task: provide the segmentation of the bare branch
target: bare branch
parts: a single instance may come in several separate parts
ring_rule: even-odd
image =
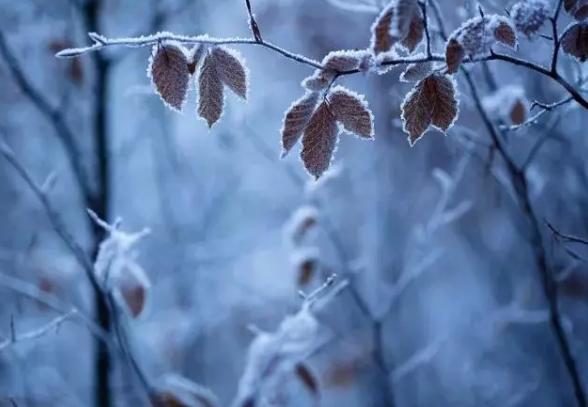
[[[77,313],[77,312],[74,308],[67,313],[60,316],[54,319],[45,325],[41,327],[23,334],[17,335],[14,331],[10,339],[0,342],[0,352],[5,349],[12,345],[22,342],[33,340],[44,336],[54,330],[57,330],[62,323],[69,319]]]
[[[588,239],[581,238],[573,235],[567,234],[565,234],[557,230],[552,224],[545,220],[545,223],[547,226],[551,231],[556,238],[565,242],[572,243],[576,243],[586,245],[588,245]]]
[[[248,14],[249,16],[249,25],[252,32],[254,38],[258,43],[262,43],[263,41],[258,25],[253,14],[251,5],[250,0],[245,0]]]

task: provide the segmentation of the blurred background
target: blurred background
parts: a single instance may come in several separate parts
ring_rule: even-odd
[[[249,45],[237,46],[251,72],[248,102],[228,94],[222,120],[210,130],[196,115],[196,91],[191,90],[183,114],[167,109],[153,90],[146,72],[150,48],[112,48],[75,59],[56,59],[55,53],[64,48],[89,44],[86,32],[95,31],[110,37],[131,36],[164,30],[187,35],[206,33],[214,37],[249,37],[247,10],[242,0],[0,0],[0,136],[55,208],[63,226],[92,260],[106,234],[89,218],[86,207],[108,222],[121,218],[121,230],[134,233],[148,227],[151,233],[132,247],[150,283],[140,297],[141,315],[124,314],[121,323],[140,368],[151,384],[172,373],[209,389],[224,407],[235,399],[256,329],[273,333],[285,317],[301,308],[300,290],[309,293],[333,273],[349,285],[321,307],[317,317],[330,339],[302,361],[304,368],[287,373],[269,398],[254,405],[316,406],[575,406],[573,388],[554,335],[537,265],[538,252],[543,253],[558,285],[560,313],[580,374],[588,380],[588,282],[585,246],[559,239],[546,223],[563,232],[588,237],[587,114],[573,104],[541,117],[537,124],[504,135],[505,145],[518,164],[537,148],[525,169],[530,199],[540,222],[541,241],[531,239],[528,219],[518,205],[502,160],[496,157],[467,87],[460,80],[460,119],[447,136],[433,130],[411,149],[401,128],[399,106],[411,86],[398,81],[399,67],[383,75],[349,75],[338,82],[366,97],[375,116],[375,142],[342,135],[331,170],[316,183],[304,170],[296,151],[280,161],[280,129],[284,111],[304,93],[299,83],[313,71],[265,48]],[[80,264],[57,233],[41,202],[13,165],[0,156],[0,406],[149,406],[143,383],[123,355],[97,339],[96,326],[105,312]],[[331,50],[367,48],[379,2],[331,0],[254,0],[252,4],[264,39],[319,61]],[[471,72],[484,98],[507,86],[522,88],[526,100],[557,101],[564,95],[559,86],[523,69],[494,62]],[[451,32],[469,16],[477,14],[477,1],[441,1],[446,26]],[[550,61],[550,42],[521,38],[519,53],[541,63]],[[562,56],[561,71],[570,76],[586,74],[586,68]],[[503,13],[512,1],[480,1],[486,11]],[[79,314],[62,321],[54,320],[73,307]],[[115,340],[113,323],[105,334]],[[441,53],[442,41],[432,43]]]

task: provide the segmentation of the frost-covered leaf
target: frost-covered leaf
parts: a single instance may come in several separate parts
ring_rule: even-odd
[[[223,84],[215,65],[216,58],[209,52],[205,57],[199,72],[199,76],[198,80],[199,88],[199,93],[198,114],[207,121],[209,128],[219,119],[222,114],[224,105],[224,99]]]
[[[490,20],[489,27],[491,29],[495,39],[499,42],[504,44],[514,49],[517,44],[517,39],[515,30],[510,20],[504,18],[500,19],[497,18]]]
[[[413,18],[418,11],[417,0],[392,0],[387,7],[384,8],[374,22],[371,29],[372,34],[371,47],[376,54],[390,50],[394,44],[405,39],[409,31]]]
[[[327,88],[336,75],[336,72],[328,70],[316,70],[312,75],[304,79],[301,84],[303,87],[310,91],[317,92]]]
[[[408,32],[405,38],[401,41],[401,45],[403,45],[409,52],[413,52],[421,42],[424,36],[424,23],[422,17],[419,12],[415,12],[413,17],[409,26]]]
[[[365,138],[373,138],[373,116],[367,105],[364,97],[338,85],[329,94],[328,99],[329,103],[328,108],[335,117],[337,121],[341,123],[346,131]]]
[[[490,51],[490,47],[498,42],[513,48],[517,46],[517,40],[515,30],[513,24],[508,18],[494,14],[483,17],[476,17],[468,20],[452,33],[449,39],[446,50],[451,46],[452,56],[459,56],[459,49],[456,44],[457,43],[462,46],[465,54],[472,57],[486,53]]]
[[[548,17],[549,11],[549,5],[547,0],[522,0],[517,3],[511,8],[510,15],[517,30],[523,33],[529,37],[537,32],[545,22]]]
[[[190,74],[188,66],[188,60],[182,48],[172,44],[158,45],[154,46],[148,70],[148,74],[156,91],[167,105],[176,110],[181,110],[184,103],[188,88]]]
[[[251,344],[248,351],[245,370],[239,382],[237,395],[232,404],[233,407],[255,406],[257,400],[272,396],[278,386],[283,386],[283,381],[294,373],[297,365],[302,362],[323,343],[320,324],[307,306],[303,306],[299,312],[284,319],[276,331],[271,333],[259,332]]]
[[[304,96],[293,103],[287,111],[284,117],[281,131],[282,139],[282,157],[285,157],[301,136],[310,119],[318,100],[318,92],[307,92]]]
[[[304,385],[308,391],[312,393],[317,398],[319,394],[319,385],[318,380],[316,377],[307,365],[303,363],[299,363],[296,367],[295,371],[297,376]]]
[[[352,70],[357,68],[360,62],[360,59],[362,55],[360,52],[356,51],[338,50],[340,51],[333,51],[326,55],[322,62],[322,66],[323,66],[325,70],[331,70],[337,72],[342,72]]]
[[[298,247],[309,232],[318,222],[319,212],[314,206],[302,206],[295,211],[285,226],[285,236],[288,242],[292,244],[293,247]]]
[[[516,125],[523,123],[527,119],[528,107],[529,103],[525,95],[525,91],[523,87],[516,85],[507,85],[502,87],[495,92],[485,97],[482,101],[483,105],[487,112],[501,120]]]
[[[409,135],[409,141],[411,145],[418,141],[431,125],[444,132],[448,130],[457,118],[458,109],[458,105],[454,83],[449,76],[438,74],[432,74],[427,77],[416,84],[414,88],[407,95],[401,107],[403,124],[404,131]]]
[[[447,66],[447,70],[449,74],[453,74],[458,71],[462,61],[465,56],[465,49],[457,39],[451,38],[447,43],[446,47],[445,56]]]
[[[124,272],[119,275],[113,283],[115,296],[124,307],[128,313],[133,318],[137,318],[141,315],[145,308],[147,303],[148,292],[151,286],[150,281],[141,267],[135,263],[130,263],[125,266]]]
[[[572,11],[576,6],[578,2],[578,0],[564,0],[564,9],[569,12],[573,12]]]
[[[322,102],[318,107],[311,117],[309,122],[303,133],[301,157],[307,171],[317,179],[328,169],[332,157],[337,143],[337,126],[335,118],[326,102]]]
[[[566,30],[562,37],[561,46],[564,52],[575,57],[582,62],[586,61],[588,58],[588,23],[584,22],[575,23]]]
[[[248,82],[247,75],[247,71],[243,59],[237,51],[223,47],[212,47],[211,54],[215,60],[215,67],[219,77],[223,84],[230,88],[233,92],[245,100],[247,96],[247,86]]]
[[[428,61],[426,62],[409,64],[401,74],[399,78],[400,82],[417,82],[429,75],[433,69],[433,62]]]
[[[303,286],[309,283],[318,273],[321,263],[320,249],[314,247],[303,246],[305,247],[300,247],[293,251],[290,257],[290,261],[297,278],[297,282],[298,286]]]

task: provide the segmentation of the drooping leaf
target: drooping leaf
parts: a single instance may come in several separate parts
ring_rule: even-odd
[[[148,292],[151,285],[149,280],[142,268],[137,263],[128,263],[123,268],[122,272],[117,276],[114,284],[116,296],[121,301],[128,313],[133,318],[138,318],[142,313],[146,307]]]
[[[199,72],[199,79],[198,77],[199,90],[198,114],[207,121],[209,128],[216,123],[222,114],[224,105],[224,98],[223,85],[215,65],[216,58],[209,52],[205,57]]]
[[[458,103],[456,97],[454,84],[449,76],[434,73],[417,83],[411,92],[408,93],[401,107],[403,124],[404,131],[409,135],[409,141],[412,146],[418,141],[431,125],[444,132],[448,130],[452,125],[457,117],[458,109]]]
[[[418,11],[418,6],[416,0],[392,0],[388,6],[384,8],[376,19],[371,28],[372,34],[371,47],[376,54],[390,50],[394,44],[405,39],[409,32],[410,26],[414,16]]]
[[[307,92],[304,96],[293,103],[287,111],[284,117],[281,131],[282,139],[282,157],[285,157],[301,136],[310,119],[318,100],[318,92]]]
[[[447,66],[447,70],[449,74],[453,74],[458,71],[462,61],[465,56],[465,49],[457,39],[451,38],[448,42],[446,46],[445,57]]]
[[[458,43],[463,47],[465,54],[471,57],[481,55],[490,51],[490,47],[499,42],[512,48],[516,48],[517,40],[514,27],[509,19],[499,15],[493,14],[483,17],[477,17],[469,19],[451,34],[449,41],[447,45]]]
[[[222,47],[212,47],[211,54],[215,60],[215,64],[214,65],[223,84],[230,88],[233,92],[245,100],[247,96],[247,87],[248,81],[247,76],[247,70],[244,64],[242,57],[234,50]]]
[[[331,159],[337,143],[337,126],[335,117],[331,112],[326,102],[322,102],[312,115],[303,135],[301,157],[307,171],[317,179],[329,168]]]
[[[407,35],[401,42],[401,43],[409,52],[413,52],[421,42],[424,36],[424,23],[422,17],[419,12],[415,13],[410,23]]]
[[[188,60],[183,50],[178,46],[171,44],[158,45],[154,47],[148,70],[148,74],[157,92],[168,106],[176,110],[181,110],[186,97],[189,81],[190,73],[188,67]]]
[[[328,97],[330,111],[335,117],[337,121],[341,123],[346,131],[357,135],[364,138],[373,138],[373,116],[367,105],[367,103],[363,97],[345,88],[338,86],[331,91]]]
[[[571,27],[567,28],[562,37],[561,44],[562,50],[566,53],[573,56],[582,62],[586,61],[588,58],[588,22],[581,22],[579,23],[574,23]]]
[[[574,18],[579,21],[585,20],[588,16],[588,0],[579,0],[579,1],[573,13]]]
[[[406,68],[401,74],[399,78],[400,82],[417,82],[427,76],[432,72],[433,68],[433,64],[430,60],[426,62],[418,63],[413,63],[409,64]]]
[[[529,37],[536,33],[547,20],[549,11],[549,5],[546,0],[522,0],[515,4],[510,11],[510,15],[517,30],[523,33]]]

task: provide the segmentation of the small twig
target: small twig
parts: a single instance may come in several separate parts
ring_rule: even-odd
[[[588,245],[588,239],[581,238],[573,235],[565,234],[559,231],[550,223],[546,220],[544,220],[544,221],[547,226],[558,240],[561,240],[570,243],[576,243],[586,245]]]
[[[262,43],[263,41],[258,25],[254,17],[254,16],[250,2],[250,0],[244,0],[246,1],[246,5],[249,17],[249,26],[252,32],[254,38],[258,43]]]
[[[534,101],[531,106],[530,110],[532,110],[536,107],[540,108],[539,112],[536,113],[532,116],[522,123],[510,126],[506,125],[500,126],[500,130],[511,131],[516,131],[529,126],[535,124],[539,118],[543,116],[545,113],[550,112],[555,109],[571,102],[574,100],[572,96],[569,96],[559,101],[550,104],[546,104],[538,101]]]
[[[429,58],[433,57],[432,56],[431,43],[431,38],[429,30],[428,18],[427,13],[427,4],[428,0],[423,0],[423,1],[419,3],[422,13],[423,17],[423,21],[426,39],[426,56]]]
[[[61,324],[76,314],[77,310],[73,309],[69,311],[69,312],[54,319],[45,325],[32,331],[19,335],[17,336],[15,332],[11,332],[11,337],[10,339],[0,343],[0,351],[14,344],[39,338],[47,334],[51,331],[58,328]],[[13,323],[11,320],[11,327]],[[10,329],[13,330],[13,327]]]

